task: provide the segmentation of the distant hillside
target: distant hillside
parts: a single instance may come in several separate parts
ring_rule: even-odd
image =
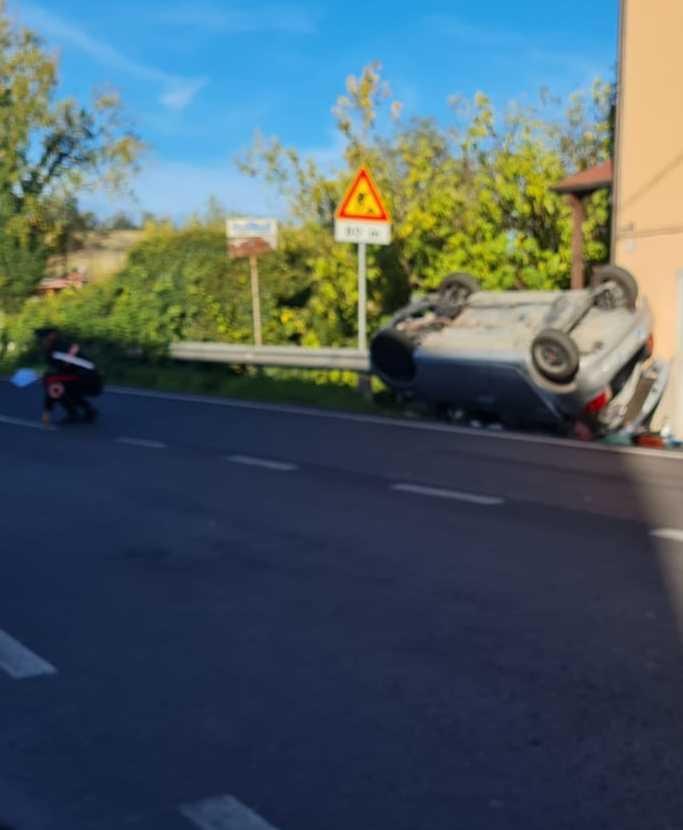
[[[79,249],[69,252],[68,256],[54,256],[49,259],[46,274],[50,277],[58,277],[69,271],[83,268],[91,281],[97,281],[111,276],[121,269],[125,263],[129,251],[142,237],[143,232],[138,230],[126,230],[103,232],[94,231],[85,235],[84,243]]]

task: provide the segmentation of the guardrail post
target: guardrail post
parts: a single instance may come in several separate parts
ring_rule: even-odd
[[[370,401],[373,399],[372,384],[372,379],[370,374],[360,373],[358,375],[357,387],[358,391],[364,399]]]

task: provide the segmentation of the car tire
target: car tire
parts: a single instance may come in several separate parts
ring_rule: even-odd
[[[545,379],[557,384],[566,384],[571,382],[575,377],[578,371],[580,362],[580,355],[577,345],[569,335],[557,329],[547,329],[542,331],[534,338],[531,348],[531,355],[533,364],[536,369]]]
[[[598,288],[608,282],[613,283],[616,288],[616,296],[613,298],[615,307],[621,305],[631,310],[635,310],[637,300],[639,292],[638,284],[636,280],[630,272],[620,267],[612,265],[608,265],[596,269],[593,280],[593,288]]]
[[[401,332],[391,328],[381,330],[373,339],[370,348],[371,361],[373,368],[390,382],[401,384],[408,384],[415,378],[416,368],[413,355],[415,350],[415,345],[411,339]]]
[[[481,286],[479,280],[475,277],[466,273],[457,272],[449,275],[443,279],[438,289],[439,304],[445,306],[456,306],[461,304],[472,294],[480,290]]]

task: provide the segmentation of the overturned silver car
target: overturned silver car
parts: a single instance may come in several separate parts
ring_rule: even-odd
[[[654,407],[662,383],[651,366],[653,320],[646,298],[640,297],[637,284],[631,273],[612,265],[597,270],[591,289],[548,292],[526,291],[482,292],[477,279],[467,274],[454,274],[443,280],[438,292],[399,311],[373,339],[370,350],[373,371],[402,398],[418,400],[460,416],[496,420],[510,428],[537,427],[590,436],[617,430],[630,420],[643,419],[643,406]]]

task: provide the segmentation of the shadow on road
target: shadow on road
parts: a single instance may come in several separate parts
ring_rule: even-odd
[[[279,830],[371,828],[375,830],[573,830],[580,828],[671,830],[683,815],[681,612],[683,608],[683,544],[651,535],[652,529],[683,529],[680,459],[441,431],[112,395],[97,433],[2,432],[6,477],[0,528],[5,556],[0,567],[0,623],[59,668],[59,674],[39,687],[0,685],[8,718],[0,729],[0,780],[24,782],[44,809],[71,815],[73,830],[110,830],[143,815],[146,827],[175,827],[177,804],[226,793],[251,806]],[[397,491],[396,481],[500,497],[482,505]],[[162,440],[164,451],[115,443],[122,425],[155,428],[143,436]],[[230,464],[226,456],[237,454],[297,462],[286,471]],[[44,534],[78,515],[77,532]]]

